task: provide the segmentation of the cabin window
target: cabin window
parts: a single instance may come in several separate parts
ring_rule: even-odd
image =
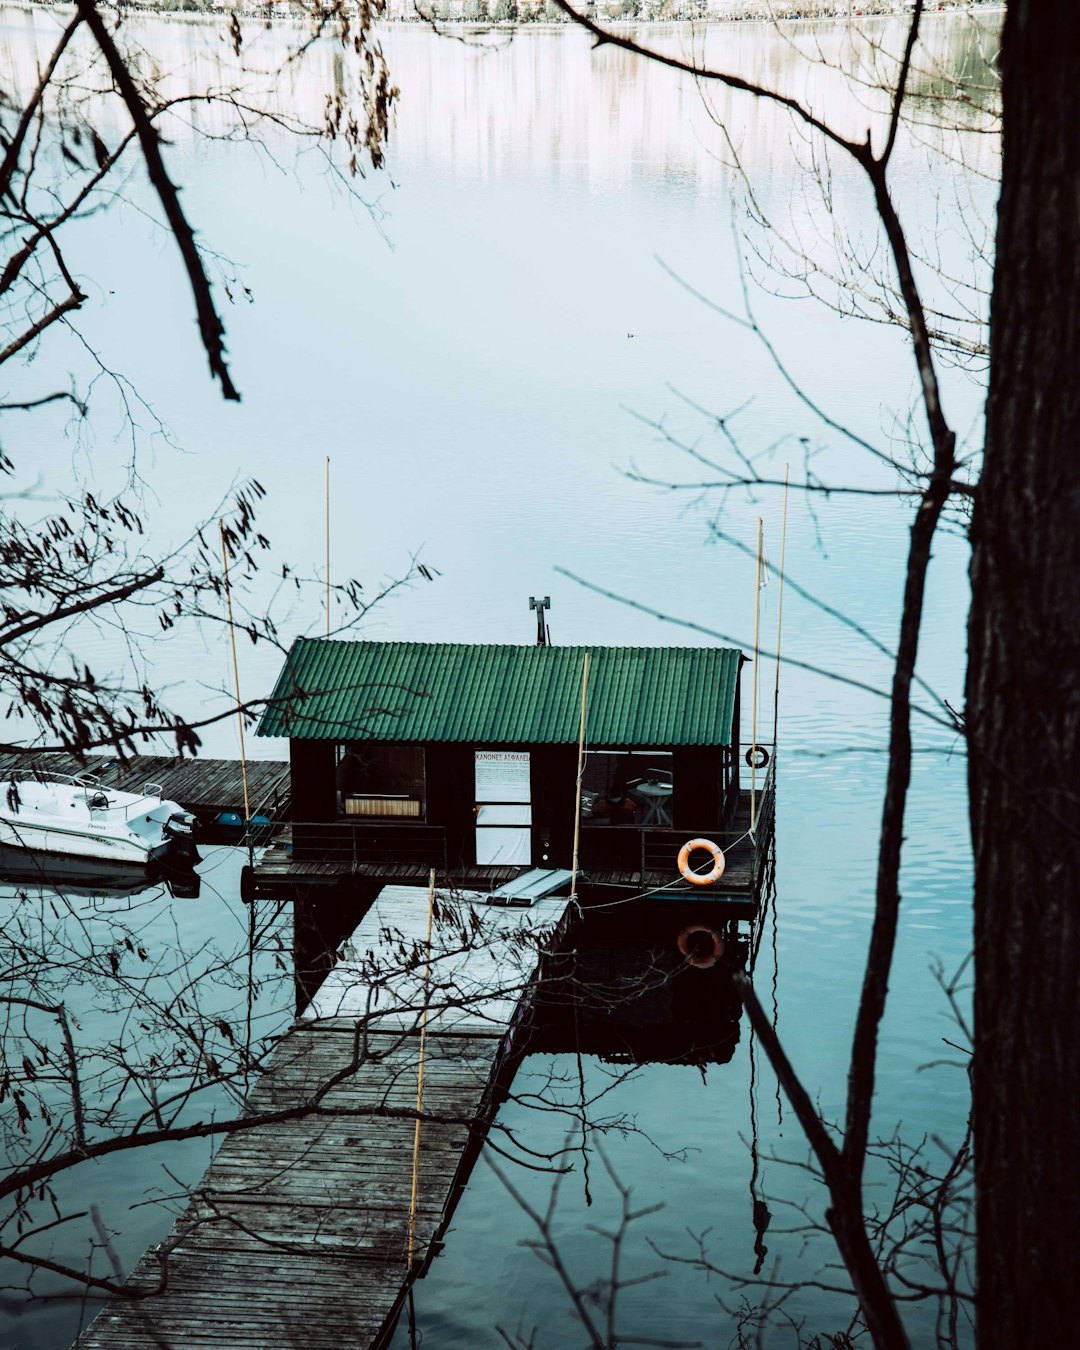
[[[339,813],[353,819],[379,819],[424,820],[426,816],[426,784],[424,751],[422,747],[371,745],[359,741],[338,746],[336,778]]]
[[[627,825],[641,827],[668,827],[672,825],[674,800],[673,757],[671,752],[644,750],[588,750],[582,782],[581,817],[583,826],[600,826]]]

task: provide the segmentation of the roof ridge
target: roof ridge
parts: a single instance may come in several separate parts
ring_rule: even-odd
[[[299,635],[293,644],[333,645],[353,647],[396,646],[459,648],[509,649],[541,652],[596,651],[634,652],[639,651],[703,652],[732,651],[741,652],[741,648],[728,644],[705,645],[701,644],[659,644],[591,643],[584,642],[539,644],[534,642],[449,641],[422,639],[379,639],[309,636]]]

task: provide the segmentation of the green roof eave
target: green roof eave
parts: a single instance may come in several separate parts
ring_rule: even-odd
[[[584,656],[590,656],[585,738],[593,746],[676,746],[729,744],[742,654],[733,648],[565,647],[299,639],[289,653],[256,733],[262,736],[403,743],[570,744],[578,740]]]

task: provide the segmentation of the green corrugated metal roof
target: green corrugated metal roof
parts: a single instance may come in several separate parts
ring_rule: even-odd
[[[313,739],[510,744],[577,743],[583,662],[586,649],[590,655],[586,732],[588,744],[614,746],[716,745],[730,742],[741,652],[724,648],[671,648],[557,647],[299,639],[290,651],[257,734]]]

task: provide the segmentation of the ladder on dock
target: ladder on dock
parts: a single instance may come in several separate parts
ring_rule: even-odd
[[[488,903],[518,907],[530,907],[538,900],[546,898],[561,890],[569,890],[574,873],[569,869],[547,869],[533,868],[490,891]]]
[[[278,1120],[228,1136],[167,1240],[143,1256],[128,1282],[133,1291],[164,1289],[147,1297],[110,1302],[78,1341],[79,1350],[132,1350],[136,1347],[262,1350],[295,1344],[311,1350],[379,1345],[391,1328],[410,1280],[408,1245],[421,1023],[425,1021],[424,1118],[420,1144],[413,1275],[421,1273],[447,1225],[493,1109],[495,1091],[529,1007],[539,959],[567,919],[568,899],[539,898],[528,908],[492,907],[486,897],[438,895],[431,947],[426,944],[428,893],[422,888],[394,886],[380,892],[305,1014],[279,1044],[247,1107],[250,1114],[277,1113]],[[316,1109],[302,1109],[331,1081]]]

